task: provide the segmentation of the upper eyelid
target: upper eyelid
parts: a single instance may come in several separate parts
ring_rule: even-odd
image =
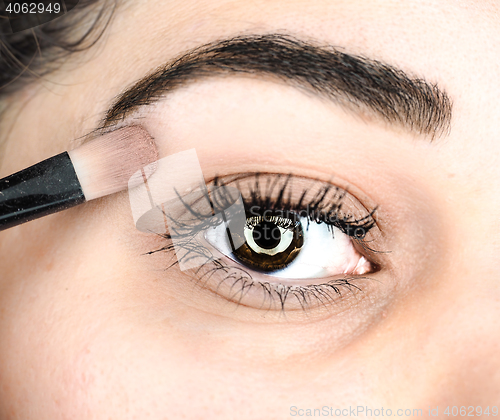
[[[333,197],[340,202],[346,199],[355,199],[363,208],[358,210],[366,212],[364,217],[367,217],[379,208],[376,203],[369,210],[356,195],[349,183],[342,187],[333,182],[333,178],[329,181],[317,179],[289,173],[288,174],[267,172],[249,172],[234,175],[216,176],[207,181],[207,185],[212,184],[217,186],[232,185],[236,185],[239,190],[243,181],[247,181],[254,182],[255,189],[260,188],[262,192],[268,195],[277,191],[280,195],[280,201],[274,205],[281,210],[285,210],[287,205],[293,204],[295,206],[303,205],[308,198],[307,194],[316,189],[318,194],[327,189],[332,194],[323,196],[326,206],[326,199]],[[278,191],[284,186],[291,190],[292,187],[297,187],[297,182],[304,182],[297,188],[301,190],[301,197],[294,201],[285,191]],[[320,204],[319,199],[314,202],[315,205]],[[271,184],[268,180],[275,181]],[[287,203],[291,200],[294,203]]]
[[[372,216],[374,211],[369,211],[360,203],[363,208],[356,212],[347,205],[347,210],[340,211],[344,198],[350,197],[348,192],[330,183],[313,179],[290,174],[263,173],[243,173],[219,177],[215,177],[206,184],[214,188],[203,192],[203,198],[196,194],[194,203],[195,207],[181,199],[182,204],[191,215],[198,218],[198,222],[191,222],[187,227],[172,218],[170,228],[175,233],[174,239],[186,238],[196,232],[200,232],[212,226],[220,217],[225,220],[225,210],[231,206],[237,198],[233,191],[229,192],[230,198],[224,197],[225,188],[231,188],[240,191],[247,216],[256,205],[260,208],[264,208],[268,211],[273,210],[298,212],[298,216],[306,216],[309,221],[329,224],[336,227],[357,241],[364,242],[366,234],[377,224]],[[299,186],[295,190],[310,193],[309,195],[301,194],[300,198],[284,193],[287,187],[292,188],[293,180],[300,180],[306,184]],[[331,196],[322,194],[326,187],[335,193]],[[246,189],[241,185],[245,180],[247,184]],[[318,205],[324,200],[323,208]],[[317,199],[317,194],[322,195],[321,199]],[[317,191],[310,188],[313,184]]]

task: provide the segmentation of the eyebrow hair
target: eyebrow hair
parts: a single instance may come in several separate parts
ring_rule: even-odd
[[[149,74],[119,96],[106,114],[102,128],[111,126],[124,119],[140,107],[149,105],[164,98],[166,94],[178,88],[199,80],[218,76],[235,75],[262,77],[283,82],[331,100],[348,109],[372,114],[391,124],[402,127],[410,132],[428,136],[432,139],[450,130],[452,114],[452,103],[448,95],[435,84],[429,83],[421,78],[411,77],[402,70],[379,61],[356,55],[348,54],[330,46],[321,46],[282,34],[243,36],[209,43],[189,51]]]

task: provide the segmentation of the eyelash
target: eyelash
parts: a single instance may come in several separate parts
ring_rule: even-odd
[[[164,247],[145,253],[149,255],[161,252],[173,253],[174,249],[172,238],[183,238],[185,248],[192,247],[192,239],[210,227],[221,224],[223,220],[219,219],[215,222],[212,216],[217,215],[234,203],[234,199],[226,187],[232,184],[241,192],[240,182],[254,178],[247,197],[241,193],[247,219],[252,216],[246,211],[257,208],[266,211],[289,213],[306,213],[308,223],[324,223],[331,228],[333,235],[333,225],[339,229],[367,252],[379,253],[368,246],[365,236],[376,224],[374,216],[377,206],[358,219],[351,214],[344,214],[342,208],[347,191],[330,184],[322,185],[313,196],[309,197],[311,188],[304,188],[299,199],[294,202],[291,184],[295,177],[291,174],[253,173],[214,178],[204,189],[203,198],[210,206],[211,214],[201,214],[183,200],[182,203],[188,212],[199,219],[199,225],[187,226],[173,220],[169,225],[169,234],[158,234],[168,242]],[[223,276],[216,287],[216,291],[223,284],[231,281],[230,290],[237,290],[233,297],[240,297],[234,301],[239,305],[247,292],[254,287],[260,287],[264,293],[264,300],[261,305],[263,309],[268,297],[270,310],[277,302],[281,310],[285,312],[285,304],[293,296],[304,311],[311,307],[315,303],[323,306],[334,301],[336,296],[342,298],[344,290],[353,293],[362,289],[351,282],[355,280],[370,280],[365,276],[355,276],[345,277],[318,284],[301,286],[272,283],[265,281],[255,281],[250,273],[242,267],[230,265],[223,261],[212,259],[207,255],[207,261],[194,271],[194,279],[197,284],[209,282],[215,274],[219,273]],[[180,262],[176,259],[167,269],[174,267]],[[308,180],[319,185],[320,181]],[[380,268],[374,263],[375,272]]]
[[[259,173],[254,174],[255,181],[250,200],[243,198],[245,209],[257,207],[272,211],[285,212],[283,213],[302,211],[301,207],[305,205],[308,222],[320,223],[324,223],[329,226],[334,226],[340,229],[344,233],[359,240],[363,240],[367,232],[373,228],[375,224],[375,220],[373,216],[377,208],[376,207],[365,216],[361,218],[356,219],[351,215],[344,215],[340,218],[343,199],[348,192],[330,184],[326,185],[317,192],[316,196],[311,199],[308,203],[303,203],[308,190],[303,191],[297,204],[294,204],[290,195],[286,198],[286,194],[292,174],[288,174],[280,188],[278,195],[279,199],[272,203],[270,198],[280,179],[285,176],[278,174],[266,174],[275,177],[274,182],[269,182],[270,177],[266,186],[265,198],[259,191],[260,187],[259,181],[262,175]],[[215,187],[219,186],[223,187],[226,185],[224,181],[219,185],[220,178],[216,177],[213,182]],[[333,192],[334,200],[328,206],[328,194]],[[355,231],[363,231],[364,235],[357,235]]]

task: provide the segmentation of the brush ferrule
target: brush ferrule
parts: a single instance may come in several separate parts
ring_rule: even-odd
[[[68,153],[64,152],[0,180],[0,231],[16,225],[66,209],[85,202],[85,198],[79,181]]]

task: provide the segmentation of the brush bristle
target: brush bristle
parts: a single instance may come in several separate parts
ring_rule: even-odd
[[[129,126],[104,135],[89,142],[69,152],[73,164],[86,199],[88,201],[118,192],[128,188],[128,182],[132,175],[145,166],[158,160],[158,150],[156,144],[145,129],[139,126]]]

